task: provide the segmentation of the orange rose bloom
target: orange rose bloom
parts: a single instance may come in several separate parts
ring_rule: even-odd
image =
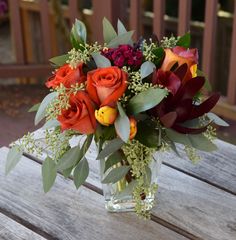
[[[132,140],[135,136],[137,132],[137,123],[135,119],[136,118],[131,117],[129,118],[130,122],[130,134],[129,139]]]
[[[190,69],[193,65],[197,64],[198,60],[198,54],[197,49],[186,49],[182,47],[177,46],[172,49],[165,49],[165,56],[164,60],[160,69],[164,71],[170,71],[172,67],[173,67],[175,63],[178,63],[179,66],[185,64],[185,62],[188,66],[188,68],[185,78],[184,76],[184,81],[189,79],[193,77],[191,73]]]
[[[126,89],[127,88],[127,84],[128,74],[117,67],[113,66],[114,67],[100,68],[90,72],[88,72],[87,85],[86,89],[90,97],[97,105],[102,106],[108,105],[110,106],[114,106],[117,100],[122,96]]]
[[[86,81],[86,77],[82,70],[83,65],[82,63],[78,65],[76,69],[72,69],[68,64],[64,65],[58,69],[52,77],[50,77],[46,83],[46,86],[49,88],[54,88],[63,84],[66,88],[70,88],[71,86],[72,85],[78,83],[82,83]]]
[[[94,114],[95,110],[92,102],[86,92],[80,91],[78,91],[75,96],[73,93],[70,97],[69,104],[70,102],[70,108],[63,110],[62,109],[62,114],[58,116],[58,120],[61,124],[61,127],[62,131],[67,129],[71,129],[76,130],[81,133],[84,134],[90,134],[95,132],[96,124],[96,120]]]

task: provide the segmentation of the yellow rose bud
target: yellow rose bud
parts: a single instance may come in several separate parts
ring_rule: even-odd
[[[117,115],[117,109],[107,106],[103,106],[105,107],[101,107],[99,110],[95,110],[95,117],[99,123],[105,126],[108,126],[114,123],[116,119]]]
[[[130,122],[130,134],[129,139],[132,140],[135,136],[137,132],[137,124],[136,120],[132,117],[129,118]]]
[[[197,77],[197,64],[195,64],[190,67],[190,71],[192,75],[193,79],[195,77]]]

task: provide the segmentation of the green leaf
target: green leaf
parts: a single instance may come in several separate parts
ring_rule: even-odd
[[[128,172],[130,170],[130,166],[119,166],[121,167],[117,167],[111,170],[108,174],[102,181],[103,184],[114,183],[115,183],[124,177],[125,177],[125,176]]]
[[[211,120],[217,125],[227,127],[229,126],[229,124],[215,114],[211,112],[209,112],[208,114],[207,112],[207,117]]]
[[[117,25],[118,35],[123,35],[121,34],[127,33],[127,31],[125,27],[122,22],[118,19]]]
[[[170,129],[167,129],[165,130],[168,138],[174,142],[182,144],[188,146],[190,146],[199,150],[209,152],[217,150],[217,148],[215,144],[214,144],[209,140],[202,134],[181,134],[177,132]]]
[[[69,168],[74,166],[77,162],[80,156],[81,151],[79,146],[76,146],[67,151],[59,160],[57,165],[57,169],[60,170],[65,170]]]
[[[111,64],[110,60],[105,57],[99,53],[92,53],[92,56],[96,64],[97,68],[103,68],[110,67],[111,65]]]
[[[103,32],[104,42],[107,43],[112,42],[110,41],[117,37],[117,34],[112,25],[108,19],[104,17],[103,20]]]
[[[181,36],[179,40],[178,40],[176,45],[179,46],[187,48],[189,48],[191,43],[191,36],[189,32],[185,34],[186,35]]]
[[[155,64],[149,61],[144,62],[141,66],[140,71],[141,75],[141,79],[143,79],[151,74],[155,70],[156,66],[154,65]]]
[[[69,58],[69,54],[65,54],[63,55],[57,56],[50,59],[49,60],[50,62],[57,66],[63,66]]]
[[[48,106],[58,95],[58,93],[56,92],[52,92],[48,94],[43,100],[40,105],[35,117],[35,125],[36,125],[45,117],[46,111],[46,110]]]
[[[152,53],[157,57],[153,60],[153,62],[156,66],[160,66],[160,64],[161,64],[164,57],[165,53],[164,49],[162,47],[158,47],[158,48],[153,49]]]
[[[87,135],[87,137],[82,146],[81,149],[79,156],[80,159],[79,160],[85,155],[90,146],[93,139],[93,134],[89,134],[91,135]]]
[[[76,18],[75,22],[72,27],[71,32],[71,41],[72,45],[74,48],[79,49],[81,48],[80,44],[82,43],[82,44],[86,43],[87,36],[87,32],[85,24],[81,21],[77,19]]]
[[[119,46],[120,45],[125,44],[129,44],[132,39],[132,34],[133,36],[134,31],[129,31],[127,32],[122,34],[111,40],[109,44],[108,45],[109,48],[115,48]]]
[[[104,173],[105,172],[109,169],[109,168],[118,163],[122,161],[123,157],[123,154],[119,151],[117,151],[115,152],[109,156],[105,163]]]
[[[136,139],[143,144],[148,147],[153,148],[157,147],[158,145],[158,132],[156,129],[156,125],[151,122],[144,121],[140,121],[139,123],[138,121],[137,128],[138,130],[136,135],[135,138]]]
[[[59,126],[60,126],[60,122],[59,121],[55,119],[52,119],[48,121],[43,125],[42,129],[44,130],[52,128]]]
[[[50,190],[54,183],[56,178],[57,173],[56,169],[56,165],[54,161],[49,157],[47,157],[43,163],[42,166],[42,170],[43,188],[45,193],[46,193]]]
[[[14,169],[17,164],[20,160],[22,156],[23,153],[24,152],[19,150],[19,146],[15,146],[10,149],[9,150],[7,157],[6,165],[5,166],[5,172],[6,176],[12,169]]]
[[[89,165],[87,159],[84,157],[78,164],[75,169],[73,174],[74,178],[74,183],[77,189],[84,183],[87,178],[89,174]]]
[[[116,199],[118,198],[119,199],[124,198],[124,199],[128,196],[132,195],[134,189],[137,185],[138,184],[137,180],[132,180],[126,187],[123,191],[119,192],[115,195]]]
[[[72,167],[71,167],[62,171],[63,176],[66,178],[70,177],[71,175],[72,169],[73,171],[74,166]]]
[[[128,105],[128,111],[133,115],[143,112],[152,108],[158,104],[162,101],[164,97],[168,95],[168,91],[164,89],[155,89],[151,88],[147,90],[138,94],[132,98],[131,99]]]
[[[97,159],[100,160],[98,159],[103,159],[116,151],[119,150],[124,143],[120,138],[116,138],[108,142],[104,149],[98,154]]]
[[[27,111],[30,112],[34,112],[38,111],[38,109],[41,103],[38,103],[34,105]]]
[[[207,77],[204,72],[199,69],[197,69],[197,76],[200,76],[205,78],[205,82],[203,88],[204,88],[208,91],[212,91],[212,88],[208,78]]]
[[[127,142],[129,140],[130,130],[130,123],[129,119],[126,114],[120,103],[117,103],[117,105],[119,113],[118,117],[116,119],[115,123],[114,123],[116,131],[119,137],[125,142]]]

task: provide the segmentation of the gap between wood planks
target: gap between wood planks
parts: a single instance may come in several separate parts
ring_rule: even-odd
[[[151,214],[151,220],[173,231],[189,239],[194,240],[203,240],[202,238],[198,237],[187,231],[179,227],[168,222],[163,219],[158,217],[153,214]],[[101,195],[103,195],[103,190],[87,182],[86,182],[82,185],[89,189]],[[42,165],[42,160],[39,159],[29,154],[25,153],[23,155],[33,161],[38,163],[38,164]],[[70,175],[69,179],[73,180],[73,177],[71,176]],[[61,171],[60,173],[59,171],[58,173],[62,175]],[[167,165],[166,163],[165,165]],[[45,237],[44,235],[43,237]]]
[[[56,238],[43,230],[34,225],[20,217],[0,207],[0,212],[7,217],[11,219],[25,227],[36,233],[46,239],[51,240],[58,240],[58,238]]]

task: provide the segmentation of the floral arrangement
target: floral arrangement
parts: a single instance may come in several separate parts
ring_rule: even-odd
[[[47,80],[46,85],[51,91],[40,104],[34,106],[30,111],[37,111],[35,118],[35,125],[45,118],[46,122],[43,127],[45,134],[45,141],[48,154],[42,166],[42,173],[44,192],[49,191],[55,180],[57,171],[61,171],[65,177],[73,176],[76,188],[80,187],[85,181],[89,173],[89,165],[85,155],[94,140],[98,148],[97,160],[101,162],[102,184],[118,184],[121,192],[130,188],[135,204],[135,210],[138,215],[148,217],[150,208],[145,205],[145,199],[150,193],[155,194],[157,187],[156,183],[151,182],[151,172],[150,165],[154,152],[172,150],[179,155],[176,144],[182,144],[189,159],[195,162],[200,159],[196,151],[216,151],[216,146],[213,142],[216,136],[215,124],[227,126],[225,122],[214,114],[208,112],[215,106],[220,96],[217,92],[205,99],[202,92],[209,87],[205,76],[198,68],[198,50],[190,47],[190,34],[188,33],[181,37],[164,38],[159,41],[154,37],[148,40],[140,38],[139,42],[133,42],[132,37],[133,31],[127,31],[122,23],[118,21],[116,32],[110,22],[104,17],[103,24],[104,45],[96,42],[90,45],[86,41],[87,36],[85,24],[77,19],[71,30],[71,37],[72,49],[67,54],[50,59],[51,63],[55,65],[56,69],[51,77]],[[13,169],[24,152],[42,154],[44,146],[35,138],[33,133],[29,133],[12,145],[6,166],[6,173]],[[81,135],[79,143],[72,147],[70,144],[71,138]],[[147,203],[152,206],[154,201]]]

